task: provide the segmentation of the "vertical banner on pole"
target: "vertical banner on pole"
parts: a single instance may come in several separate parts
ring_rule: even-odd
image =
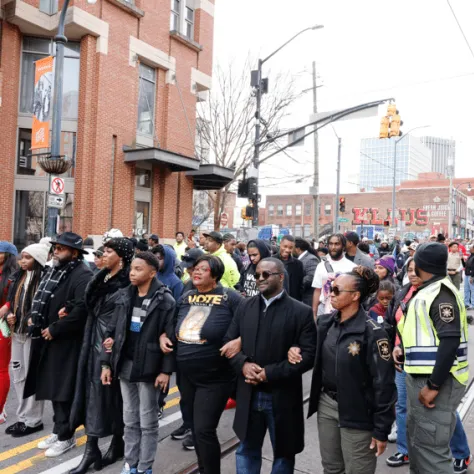
[[[50,56],[35,62],[35,83],[33,104],[32,144],[31,149],[45,148],[49,148],[49,123],[51,112],[53,81],[53,57]]]

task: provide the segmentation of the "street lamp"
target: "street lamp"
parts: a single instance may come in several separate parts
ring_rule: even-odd
[[[396,228],[396,176],[397,154],[397,147],[398,143],[406,137],[410,135],[410,133],[418,129],[430,127],[430,125],[425,125],[421,126],[418,126],[411,129],[401,137],[397,140],[395,140],[394,145],[394,154],[393,177],[392,201],[392,215],[391,222],[392,228]]]
[[[50,165],[54,166],[55,162],[61,160],[60,149],[61,133],[62,111],[62,107],[64,72],[64,47],[68,40],[65,34],[65,19],[70,0],[65,0],[60,15],[57,33],[54,39],[56,46],[55,68],[54,87],[54,92],[52,116],[52,131],[51,144]],[[52,237],[55,233],[55,222],[59,210],[48,206],[48,223],[47,234]],[[87,4],[95,4],[98,0],[87,0]],[[70,165],[65,167],[63,173],[69,169]],[[51,173],[50,175],[50,186],[51,184]]]
[[[283,44],[277,49],[265,58],[258,60],[258,67],[256,73],[256,77],[252,73],[252,85],[256,87],[256,110],[255,117],[256,121],[255,128],[254,154],[253,163],[253,168],[249,169],[248,174],[249,178],[253,178],[256,180],[256,184],[254,193],[253,206],[254,209],[252,226],[258,226],[258,170],[259,166],[260,144],[261,99],[264,92],[263,87],[265,82],[265,90],[267,86],[267,81],[262,78],[262,65],[299,36],[307,31],[320,29],[324,27],[323,25],[314,25],[300,31]]]

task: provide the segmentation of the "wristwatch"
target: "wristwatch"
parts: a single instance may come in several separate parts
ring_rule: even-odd
[[[426,384],[429,389],[432,390],[438,391],[440,390],[440,386],[435,385],[430,379],[428,379]]]

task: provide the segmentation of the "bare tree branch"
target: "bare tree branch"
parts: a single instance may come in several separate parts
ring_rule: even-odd
[[[217,64],[213,76],[213,87],[207,101],[199,104],[197,110],[198,117],[197,124],[198,143],[197,148],[198,157],[211,161],[222,167],[231,167],[235,169],[234,181],[214,194],[211,207],[214,211],[214,226],[216,230],[220,228],[220,216],[224,210],[227,197],[235,182],[251,164],[254,155],[255,113],[255,99],[254,92],[250,86],[250,72],[253,61],[248,57],[245,64],[241,66],[231,63],[226,69]],[[277,75],[270,80],[270,92],[263,97],[261,113],[262,121],[261,135],[263,143],[260,147],[260,163],[264,162],[266,156],[281,148],[276,141],[266,141],[281,131],[280,125],[283,119],[288,116],[290,107],[301,94],[295,93],[294,80],[291,76]],[[287,158],[296,161],[288,153]]]

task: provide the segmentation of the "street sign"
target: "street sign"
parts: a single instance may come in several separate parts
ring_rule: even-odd
[[[342,223],[348,223],[349,221],[349,219],[347,218],[339,217],[339,222]]]
[[[228,223],[228,217],[227,213],[223,212],[222,214],[221,212],[221,225],[224,227],[226,227]]]
[[[64,193],[65,187],[65,183],[63,179],[57,176],[51,176],[50,194],[55,195],[63,195]]]
[[[52,208],[63,209],[65,205],[66,201],[65,197],[63,196],[48,194],[48,207]]]

